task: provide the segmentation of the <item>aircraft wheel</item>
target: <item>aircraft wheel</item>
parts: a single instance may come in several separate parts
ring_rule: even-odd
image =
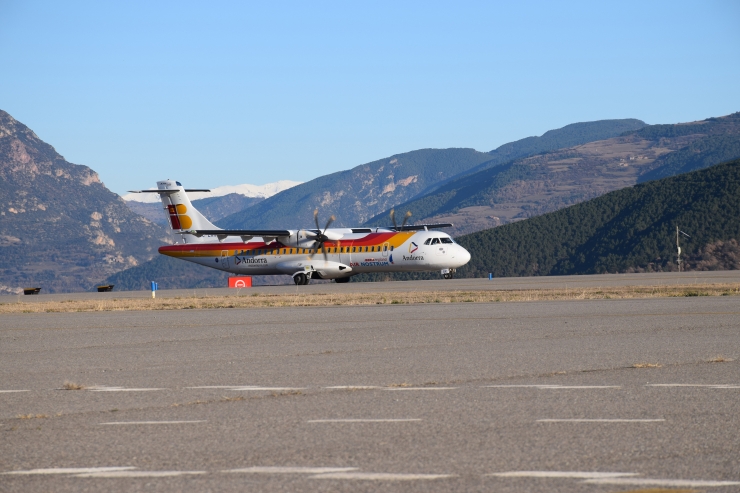
[[[451,278],[451,275],[449,273],[445,273],[444,275],[443,273],[443,278],[446,279],[446,280]]]
[[[345,277],[343,278],[339,278],[335,279],[336,283],[347,283],[350,281],[350,277]]]
[[[308,277],[303,273],[302,273],[295,275],[293,278],[296,285],[304,285],[308,284]]]

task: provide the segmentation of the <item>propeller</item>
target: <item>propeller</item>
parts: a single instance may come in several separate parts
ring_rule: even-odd
[[[411,211],[407,211],[404,217],[401,227],[399,228],[396,221],[395,216],[395,210],[391,208],[390,215],[390,216],[394,226],[395,231],[403,231],[404,228],[408,220],[412,215]]]
[[[319,225],[318,216],[318,208],[314,212],[314,219],[317,230],[315,237],[314,251],[311,255],[312,259],[321,247],[325,260],[328,260],[326,249],[324,247],[325,242],[331,239],[326,234],[327,230],[331,224],[336,219],[334,215],[330,216],[330,217],[327,221],[323,231],[321,229]]]

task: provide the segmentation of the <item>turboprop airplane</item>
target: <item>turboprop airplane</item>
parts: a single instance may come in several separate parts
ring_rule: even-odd
[[[338,283],[348,282],[352,276],[360,273],[440,271],[444,279],[451,279],[458,268],[470,261],[470,254],[448,235],[432,229],[453,226],[448,224],[406,225],[411,213],[407,213],[401,226],[396,226],[395,215],[391,210],[392,227],[378,228],[328,228],[335,218],[330,217],[323,230],[319,227],[318,210],[314,211],[315,229],[277,230],[234,230],[218,228],[193,207],[186,192],[209,192],[202,189],[185,189],[178,181],[165,180],[157,182],[157,190],[138,190],[131,193],[155,193],[159,195],[173,231],[181,237],[175,244],[159,247],[159,253],[236,274],[247,275],[291,275],[296,285],[306,285],[313,279],[333,279]]]

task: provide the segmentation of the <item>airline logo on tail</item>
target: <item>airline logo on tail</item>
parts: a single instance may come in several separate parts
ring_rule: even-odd
[[[187,206],[180,204],[175,205],[168,205],[169,216],[173,230],[174,229],[180,230],[185,229],[190,229],[192,226],[192,221],[190,217],[184,214],[187,212]]]

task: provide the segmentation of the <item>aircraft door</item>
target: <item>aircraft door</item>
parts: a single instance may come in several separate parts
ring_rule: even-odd
[[[225,268],[229,268],[229,254],[228,250],[222,250],[221,253],[221,257],[220,262],[222,267]]]
[[[382,253],[383,257],[388,257],[389,255],[389,248],[390,250],[389,242],[385,242],[382,246]]]

